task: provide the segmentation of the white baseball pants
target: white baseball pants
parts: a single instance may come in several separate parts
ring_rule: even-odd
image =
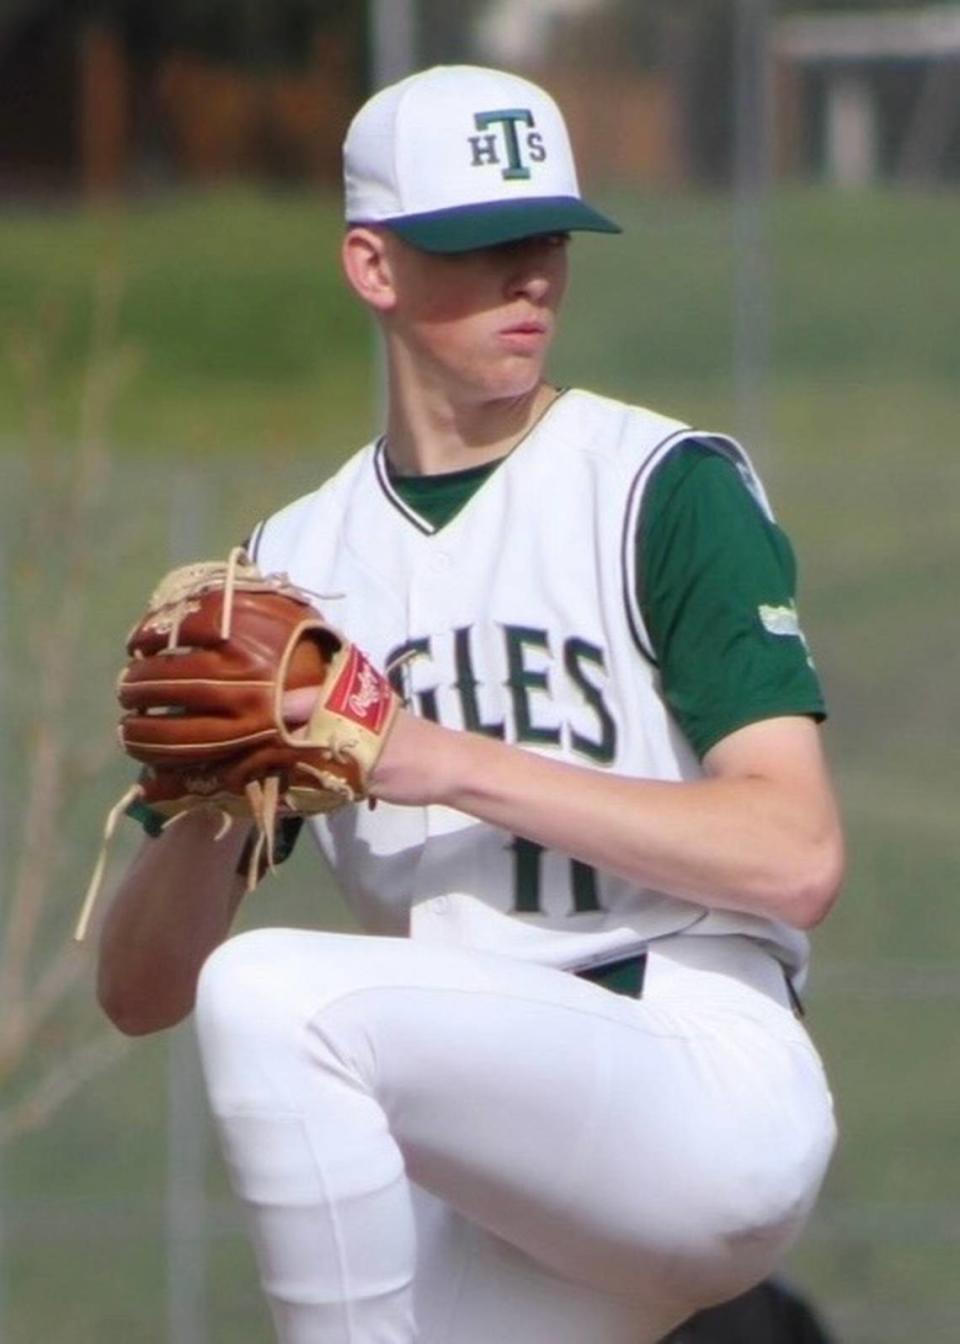
[[[651,947],[641,999],[625,998],[559,970],[465,949],[424,946],[413,941],[276,929],[238,935],[212,954],[202,974],[196,1016],[209,1097],[235,1188],[249,1210],[263,1285],[282,1344],[651,1344],[702,1305],[735,1295],[768,1273],[800,1230],[817,1193],[835,1139],[831,1100],[817,1054],[791,1010],[781,970],[767,953],[745,939],[676,937]]]

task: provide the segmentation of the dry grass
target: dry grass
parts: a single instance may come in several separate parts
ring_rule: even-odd
[[[33,676],[31,702],[20,728],[24,744],[21,804],[9,859],[10,891],[2,912],[0,967],[0,1095],[10,1099],[0,1109],[0,1144],[43,1124],[76,1090],[115,1060],[125,1047],[117,1033],[92,1026],[87,1032],[55,1033],[59,1046],[51,1047],[48,1027],[67,1011],[87,966],[66,932],[51,941],[45,932],[52,926],[66,817],[75,798],[104,768],[104,751],[100,744],[77,739],[76,693],[88,607],[93,593],[91,574],[98,538],[97,520],[111,472],[107,433],[111,408],[135,364],[134,351],[115,340],[121,283],[116,268],[104,268],[97,278],[89,354],[84,373],[76,437],[65,453],[56,442],[51,420],[50,359],[56,321],[48,311],[32,333],[13,338],[8,354],[21,379],[26,410],[25,456],[33,479],[27,495],[32,507],[22,526],[20,550],[11,566]],[[56,537],[58,545],[55,570],[37,562]]]

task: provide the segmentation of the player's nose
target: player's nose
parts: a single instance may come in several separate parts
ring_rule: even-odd
[[[555,281],[549,269],[534,262],[526,262],[512,269],[505,287],[505,296],[511,304],[520,301],[540,309],[549,304],[555,287]]]
[[[531,268],[515,275],[509,288],[510,297],[524,297],[536,304],[542,303],[547,297],[550,291],[550,279],[542,269],[536,270]]]
[[[563,265],[564,259],[559,249],[551,242],[539,239],[529,239],[516,244],[509,251],[510,263],[506,276],[506,291],[511,298],[524,297],[534,303],[543,303],[559,281],[558,268]]]

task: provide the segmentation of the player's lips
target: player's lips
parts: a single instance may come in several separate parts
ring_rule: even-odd
[[[499,335],[501,340],[509,347],[520,350],[533,350],[542,345],[548,335],[548,327],[546,322],[535,319],[523,319],[512,323],[500,329]]]
[[[501,330],[506,333],[517,331],[524,332],[546,332],[548,324],[545,318],[534,316],[516,317],[513,321],[505,324]]]

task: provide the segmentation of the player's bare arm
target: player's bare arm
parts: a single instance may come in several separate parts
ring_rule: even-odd
[[[387,801],[413,804],[442,803],[644,885],[706,905],[765,915],[805,929],[822,920],[837,893],[843,866],[843,839],[815,724],[806,719],[789,717],[755,723],[725,738],[707,754],[705,778],[681,783],[627,778],[552,760],[476,734],[460,733],[404,714],[400,715],[372,779],[376,793]]]
[[[145,1034],[173,1026],[193,1009],[198,973],[209,954],[227,935],[246,886],[236,868],[249,829],[241,824],[217,841],[220,818],[199,813],[185,817],[158,838],[145,840],[119,884],[106,915],[100,939],[98,967],[98,998],[105,1013],[118,1028],[130,1035]]]

